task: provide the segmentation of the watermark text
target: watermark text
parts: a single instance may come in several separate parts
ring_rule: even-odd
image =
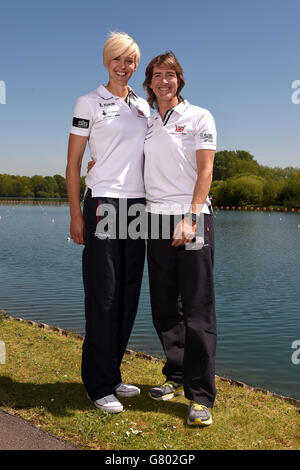
[[[299,365],[300,363],[300,340],[294,340],[291,346],[292,349],[296,349],[295,350],[292,355],[291,360],[294,365]]]
[[[141,239],[181,239],[182,236],[185,240],[185,250],[200,250],[204,245],[204,214],[200,212],[203,206],[199,208],[200,215],[197,218],[196,225],[187,214],[191,205],[186,205],[182,214],[171,214],[160,217],[156,214],[146,212],[144,204],[132,204],[128,209],[126,200],[120,200],[120,204],[117,210],[114,205],[107,203],[100,204],[96,210],[97,224],[95,232],[95,236],[101,240],[112,239],[130,239],[134,240]]]
[[[6,362],[6,354],[5,343],[2,341],[0,341],[0,364],[5,364]]]
[[[6,104],[6,85],[4,81],[0,80],[0,104]]]
[[[298,104],[300,103],[300,80],[294,80],[292,83],[291,88],[296,90],[292,93],[291,97],[292,103],[297,105]]]

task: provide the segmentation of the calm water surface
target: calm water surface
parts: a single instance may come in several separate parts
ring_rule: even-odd
[[[300,399],[300,365],[292,363],[292,343],[300,338],[300,315],[299,298],[300,276],[300,215],[288,213],[246,213],[228,212],[215,212],[216,249],[215,260],[215,280],[218,326],[217,373],[285,395]],[[81,276],[81,260],[82,248],[67,240],[69,233],[69,212],[66,206],[17,206],[0,206],[0,307],[12,315],[58,326],[84,334],[83,290]],[[147,267],[145,268],[142,290],[137,318],[129,345],[131,349],[145,351],[153,355],[164,356],[151,322]]]

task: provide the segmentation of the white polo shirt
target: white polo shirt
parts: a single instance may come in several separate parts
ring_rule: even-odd
[[[88,137],[91,159],[97,162],[86,176],[86,185],[91,189],[93,197],[138,198],[145,196],[143,176],[144,160],[143,146],[147,130],[147,119],[150,115],[150,109],[148,104],[145,100],[140,98],[130,89],[126,102],[121,98],[113,95],[101,84],[97,89],[77,99],[74,110],[71,130],[72,134]]]
[[[147,210],[154,213],[171,214],[182,214],[189,211],[197,178],[196,149],[207,149],[216,150],[216,130],[214,118],[208,110],[190,104],[185,100],[167,112],[163,121],[158,111],[148,119],[148,131],[146,136],[144,148],[145,158],[145,169],[144,176],[147,204]],[[203,207],[202,212],[209,213],[210,200],[207,196],[206,202]]]

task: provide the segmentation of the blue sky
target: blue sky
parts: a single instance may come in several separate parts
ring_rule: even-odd
[[[124,31],[133,36],[141,48],[142,56],[141,63],[130,84],[139,95],[144,96],[142,85],[145,67],[154,56],[169,49],[173,50],[183,67],[186,84],[182,95],[192,103],[209,109],[215,116],[218,132],[218,149],[243,149],[249,151],[260,164],[271,166],[300,166],[300,105],[292,104],[292,82],[300,79],[299,29],[300,0],[209,0],[171,0],[134,1],[114,0],[106,2],[99,0],[54,0],[50,2],[30,0],[24,1],[9,0],[0,6],[0,80],[6,84],[6,104],[0,104],[0,173],[27,175],[39,174],[44,175],[65,174],[67,144],[74,103],[77,97],[94,89],[101,83],[107,83],[107,73],[102,64],[102,46],[110,30]],[[88,150],[85,155],[83,174],[89,157]]]

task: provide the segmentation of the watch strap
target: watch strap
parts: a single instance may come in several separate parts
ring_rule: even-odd
[[[188,212],[189,213],[185,213],[184,217],[189,217],[193,222],[197,223],[198,219],[198,215],[196,213]]]

